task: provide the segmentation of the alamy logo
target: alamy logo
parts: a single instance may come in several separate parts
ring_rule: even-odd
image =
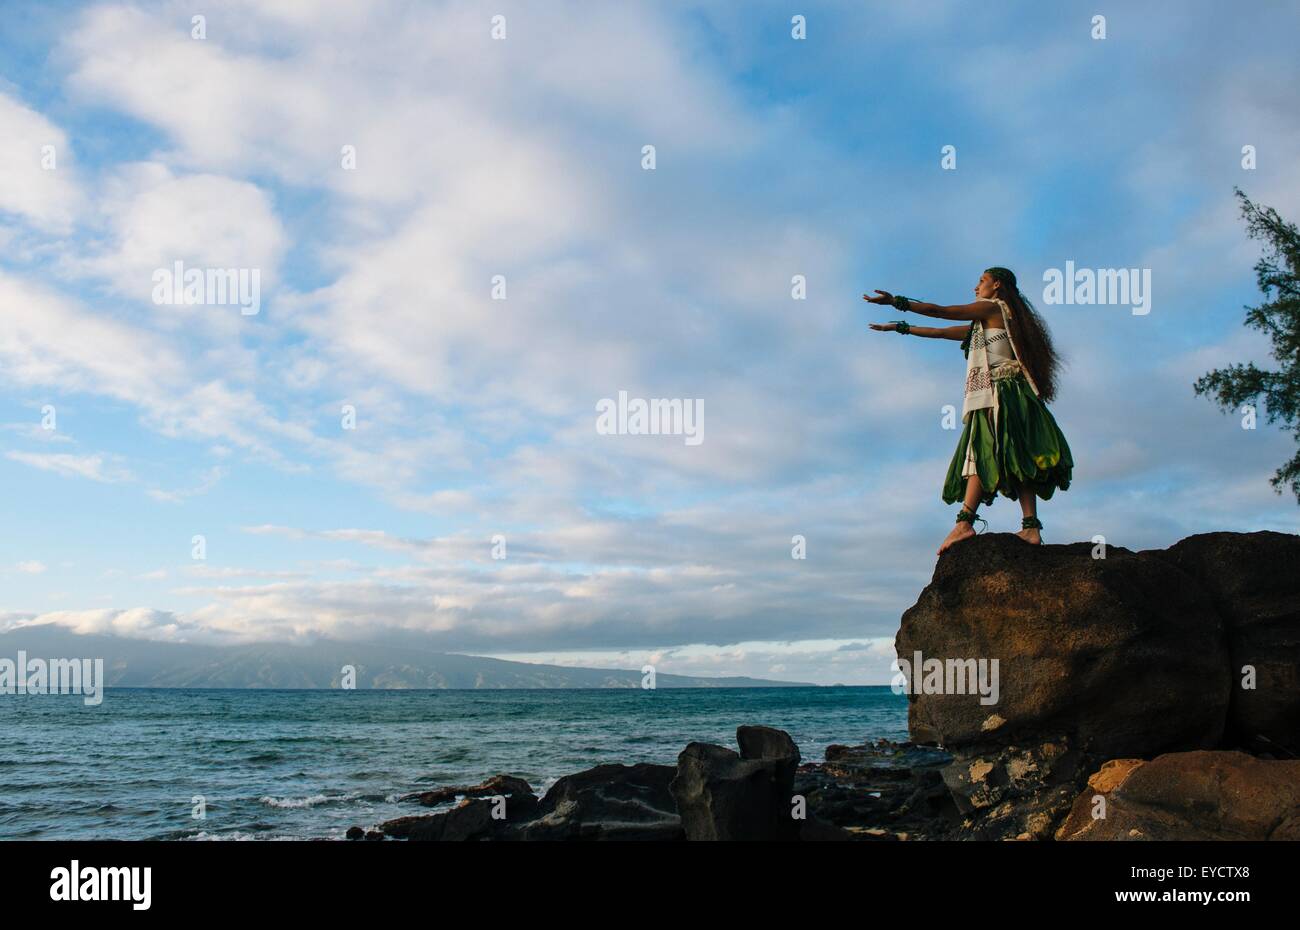
[[[999,697],[999,659],[952,658],[924,658],[919,650],[914,652],[912,660],[896,658],[894,666],[899,672],[890,684],[894,694],[937,694],[946,695],[979,694],[981,705],[997,704]]]
[[[161,305],[206,305],[210,306],[235,305],[240,307],[242,315],[256,315],[260,310],[260,269],[236,268],[186,268],[178,259],[171,268],[159,268],[153,272],[153,303]]]
[[[134,910],[140,911],[149,909],[151,905],[151,867],[81,867],[78,859],[73,859],[68,868],[58,867],[50,872],[51,879],[50,898],[55,901],[131,901]]]
[[[17,661],[7,658],[0,658],[0,695],[31,694],[84,694],[83,704],[90,706],[100,705],[103,698],[103,659],[54,659],[28,658],[26,651],[17,652]]]
[[[680,399],[629,399],[626,391],[619,391],[617,402],[609,398],[603,398],[596,405],[598,416],[596,422],[597,433],[603,435],[684,435],[686,445],[699,445],[703,440],[703,399],[686,400]]]
[[[1042,301],[1046,304],[1080,304],[1131,305],[1133,315],[1147,315],[1151,308],[1151,268],[1091,269],[1087,268],[1076,269],[1073,261],[1066,261],[1064,270],[1050,267],[1042,274],[1045,285]]]

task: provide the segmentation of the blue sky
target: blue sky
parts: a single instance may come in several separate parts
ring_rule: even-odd
[[[1214,529],[1297,531],[1295,503],[1267,485],[1295,441],[1272,424],[1248,431],[1190,388],[1199,374],[1232,361],[1268,362],[1266,341],[1241,326],[1259,247],[1246,240],[1231,188],[1300,218],[1300,67],[1293,50],[1300,14],[1293,5],[994,3],[803,4],[808,38],[792,39],[788,4],[310,4],[284,1],[212,5],[202,40],[191,37],[192,4],[6,3],[0,13],[0,477],[5,483],[0,627],[53,622],[86,631],[195,642],[419,636],[439,649],[540,660],[849,683],[885,683],[899,616],[926,583],[955,512],[939,494],[959,434],[942,426],[942,407],[960,404],[965,364],[955,343],[900,339],[865,327],[898,314],[866,306],[858,295],[877,287],[940,303],[964,303],[984,266],[1009,265],[1034,299],[1046,268],[1150,268],[1152,312],[1105,306],[1039,306],[1068,362],[1053,410],[1076,455],[1075,485],[1040,507],[1047,543],[1092,539],[1141,550]],[[598,434],[595,404],[619,393],[703,400],[705,439]],[[189,267],[258,269],[262,310],[154,304],[152,273],[179,260]],[[1019,507],[1003,499],[983,513],[995,531],[1019,528]],[[807,538],[807,559],[790,558],[792,535]],[[791,299],[792,276],[806,276],[807,300]],[[356,407],[357,429],[341,429],[342,405]],[[493,15],[505,15],[506,39],[491,38]],[[655,146],[656,169],[642,170],[642,146]],[[505,276],[507,299],[492,300],[493,276]],[[1255,146],[1258,167],[1243,169],[1242,146]],[[956,170],[940,167],[946,145],[956,146]],[[206,559],[192,559],[193,536],[206,538]],[[355,146],[356,169],[342,168],[342,147]]]

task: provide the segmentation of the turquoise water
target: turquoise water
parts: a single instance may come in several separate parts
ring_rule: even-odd
[[[473,784],[497,773],[521,776],[540,791],[564,775],[606,762],[671,764],[690,740],[734,747],[735,728],[742,724],[765,724],[789,731],[806,760],[821,761],[827,744],[906,738],[906,698],[885,687],[848,688],[348,691],[109,689],[100,706],[87,707],[79,695],[0,695],[0,839],[255,839],[341,837],[346,829],[426,810],[397,796],[444,785]],[[194,818],[195,795],[206,799],[206,818]]]

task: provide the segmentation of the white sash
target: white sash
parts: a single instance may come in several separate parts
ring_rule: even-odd
[[[967,422],[974,409],[993,408],[996,416],[997,406],[997,395],[993,386],[988,363],[985,336],[982,322],[972,328],[967,360],[967,369],[963,408],[963,422]]]

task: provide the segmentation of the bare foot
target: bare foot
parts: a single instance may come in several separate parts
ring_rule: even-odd
[[[1027,542],[1036,545],[1041,545],[1041,536],[1038,528],[1031,527],[1022,529],[1016,534]]]
[[[958,521],[937,552],[941,554],[943,551],[956,542],[977,534],[970,523],[965,521]]]

